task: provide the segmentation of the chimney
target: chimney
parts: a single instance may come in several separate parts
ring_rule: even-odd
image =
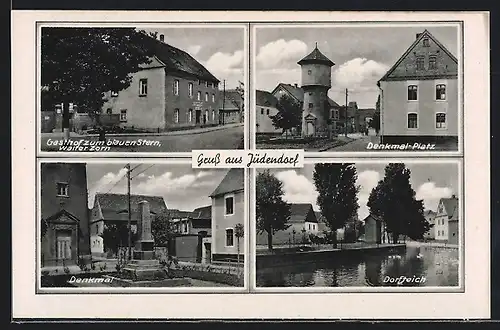
[[[164,34],[160,34],[159,38],[160,36],[160,41],[163,42],[164,42]]]
[[[144,201],[139,202],[140,217],[137,226],[138,239],[141,240],[152,240],[151,226],[150,211],[150,207],[149,202],[144,200]]]
[[[454,193],[452,196],[453,199],[456,199],[456,195]]]
[[[416,35],[416,39],[418,39],[420,37],[422,33],[417,33]]]
[[[298,84],[296,83],[294,84],[295,88],[298,88]]]

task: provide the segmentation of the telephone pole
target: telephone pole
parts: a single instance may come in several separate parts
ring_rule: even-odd
[[[225,98],[226,100],[225,96],[225,92],[226,88],[225,87],[225,78],[223,81],[223,94],[222,111],[222,125],[225,125]]]
[[[130,174],[131,171],[130,164],[126,164],[127,174],[127,189],[128,209],[128,237],[128,258],[129,262],[132,258],[131,257],[131,200],[130,187],[130,183],[131,179]]]
[[[348,90],[346,87],[345,93],[346,99],[345,108],[346,106],[345,121],[345,137],[347,137],[347,131],[348,115]]]

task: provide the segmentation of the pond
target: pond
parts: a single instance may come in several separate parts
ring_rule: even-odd
[[[407,247],[406,251],[398,254],[373,255],[347,260],[314,262],[289,266],[283,266],[257,269],[257,287],[340,287],[389,286],[459,286],[459,249],[425,246],[420,247]]]

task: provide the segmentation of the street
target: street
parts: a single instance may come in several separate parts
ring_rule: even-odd
[[[349,137],[355,139],[354,141],[341,145],[332,149],[327,150],[330,151],[371,151],[366,149],[369,142],[375,143],[379,143],[379,137],[375,135],[370,135],[366,136],[364,135],[360,135],[348,134]]]
[[[76,143],[82,141],[77,149],[72,149],[60,150],[60,145],[53,145],[55,141],[62,141],[62,133],[41,133],[41,151],[48,151],[87,152],[101,151],[99,152],[190,152],[199,149],[243,149],[244,133],[243,125],[226,127],[216,130],[209,130],[194,134],[188,131],[184,134],[171,134],[148,136],[107,136],[107,144],[100,146],[95,145],[98,141],[98,137],[81,135],[72,135],[70,139]],[[139,146],[131,146],[130,142],[136,143],[140,141]],[[113,145],[109,146],[109,144],[125,144],[128,140],[130,145]]]

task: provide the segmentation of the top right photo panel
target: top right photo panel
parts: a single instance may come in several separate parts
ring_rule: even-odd
[[[463,122],[462,41],[462,24],[458,22],[422,22],[418,23],[368,23],[305,24],[258,25],[253,28],[253,87],[255,94],[253,99],[255,143],[256,149],[303,149],[307,152],[346,153],[356,152],[377,153],[449,153],[456,154],[462,151]]]

